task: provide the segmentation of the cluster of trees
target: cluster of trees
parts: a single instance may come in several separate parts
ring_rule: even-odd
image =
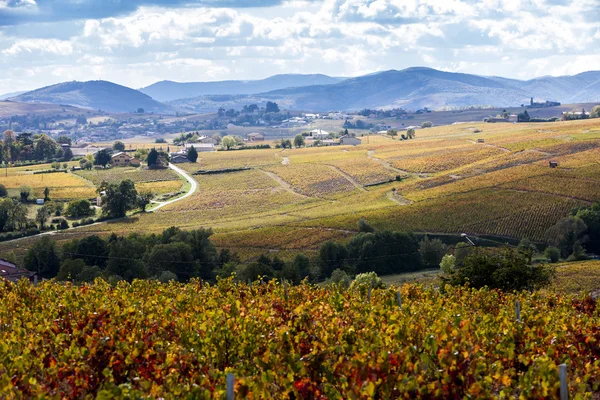
[[[454,285],[468,285],[474,288],[481,288],[485,287],[501,289],[507,291],[535,290],[549,284],[554,274],[554,268],[541,264],[531,264],[531,260],[520,245],[519,249],[512,249],[507,247],[499,249],[472,248],[464,259],[460,260],[455,255],[445,255],[440,265],[443,271],[442,281]]]
[[[366,130],[375,128],[375,124],[366,122],[362,120],[358,119],[354,122],[350,121],[351,120],[346,119],[343,125],[343,128],[348,129],[364,129]]]
[[[33,134],[24,132],[16,134],[11,130],[5,130],[0,141],[0,162],[13,163],[27,161],[69,161],[73,156],[72,152],[69,148],[63,149],[59,143],[50,137],[44,134]]]
[[[407,134],[401,134],[400,137],[401,140],[409,140],[415,138],[416,134],[415,129],[411,128],[409,128],[406,133]],[[387,130],[387,134],[392,137],[394,137],[398,136],[398,131],[393,129]]]
[[[579,260],[586,259],[588,251],[595,254],[600,254],[600,203],[596,202],[590,206],[576,208],[571,211],[570,215],[560,220],[546,232],[546,241],[552,246],[556,248],[562,258],[569,260]]]
[[[223,118],[229,118],[228,122],[237,125],[256,126],[277,124],[286,119],[289,119],[292,115],[288,112],[282,112],[276,102],[268,101],[263,108],[262,108],[255,104],[244,105],[241,111],[230,109],[219,108],[218,113],[218,117]]]
[[[60,247],[47,236],[40,238],[27,252],[24,259],[24,265],[28,270],[36,272],[44,278],[54,278],[78,282],[89,282],[100,276],[110,280],[156,278],[164,281],[173,280],[186,281],[194,277],[205,279],[213,279],[213,271],[232,260],[227,251],[218,252],[210,240],[213,231],[203,229],[183,231],[178,228],[169,228],[161,234],[142,235],[132,234],[126,237],[113,234],[106,239],[94,235],[81,239],[76,239],[65,243]]]
[[[379,118],[390,118],[394,117],[398,118],[403,115],[407,115],[408,113],[407,111],[401,108],[388,109],[384,110],[374,109],[368,109],[366,108],[359,111],[358,115],[366,117],[373,115]]]

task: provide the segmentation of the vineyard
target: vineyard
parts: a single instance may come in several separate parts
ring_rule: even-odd
[[[600,389],[600,365],[598,350],[600,316],[595,299],[543,292],[515,294],[447,287],[445,292],[414,285],[372,291],[369,298],[365,291],[303,285],[286,289],[274,281],[250,286],[226,280],[212,286],[196,281],[186,284],[139,281],[112,286],[101,281],[84,286],[46,282],[37,286],[0,282],[0,322],[0,398],[25,398],[225,398],[228,374],[233,374],[235,398],[325,399],[360,398],[557,398],[560,388],[558,365],[566,363],[568,388],[571,398],[592,398]],[[520,319],[515,317],[515,300],[521,304]]]
[[[73,172],[76,174],[90,181],[96,186],[104,181],[110,183],[118,183],[123,180],[128,179],[132,180],[134,183],[176,180],[180,179],[176,173],[169,169],[155,169],[151,170],[129,167],[114,167],[116,168],[89,170],[84,170]]]
[[[600,200],[600,136],[599,119],[579,121],[527,124],[491,124],[477,123],[418,129],[415,139],[404,141],[383,136],[362,137],[359,146],[308,147],[289,149],[263,149],[201,153],[197,163],[180,164],[187,172],[216,171],[221,173],[194,175],[199,190],[192,196],[147,215],[140,215],[127,221],[81,228],[79,232],[125,234],[140,231],[157,232],[174,225],[185,228],[212,227],[219,247],[230,247],[253,258],[258,248],[270,251],[314,250],[322,238],[343,240],[349,233],[357,231],[357,222],[363,218],[376,229],[405,230],[436,233],[463,233],[543,240],[547,229],[566,216],[572,208]],[[159,171],[125,168],[76,172],[88,181],[72,174],[52,174],[32,175],[32,170],[44,167],[33,166],[9,169],[9,177],[0,179],[8,188],[10,196],[18,196],[18,187],[23,183],[32,185],[37,196],[47,184],[51,187],[51,198],[89,197],[94,195],[94,185],[104,180],[117,181],[126,178],[134,179],[138,190],[149,189],[157,193],[176,192],[182,180],[170,170]],[[558,161],[558,168],[549,168],[549,160]],[[241,168],[248,170],[227,173],[222,170]],[[8,248],[0,243],[0,253]]]
[[[1,171],[0,183],[8,189],[10,196],[19,196],[19,188],[24,185],[32,188],[31,197],[44,197],[43,192],[46,187],[50,188],[51,198],[57,200],[67,200],[91,197],[95,196],[95,188],[88,182],[72,174],[63,172],[47,173],[39,173],[33,174],[34,171],[51,170],[50,164],[41,164],[41,165],[22,167],[16,167]]]

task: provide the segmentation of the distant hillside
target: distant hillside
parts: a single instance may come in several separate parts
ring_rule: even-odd
[[[26,93],[25,91],[18,91],[20,92],[16,92],[1,94],[0,96],[0,100],[3,100],[11,98],[17,96],[21,94]]]
[[[201,96],[189,99],[182,99],[172,102],[172,106],[193,111],[204,111],[215,110],[219,107],[238,108],[251,102],[262,104],[267,101],[276,101],[283,107],[288,109],[321,111],[338,110],[355,110],[365,108],[401,107],[411,109],[426,107],[434,109],[448,109],[472,106],[488,106],[503,107],[518,106],[529,103],[531,96],[537,101],[551,100],[566,103],[596,102],[600,97],[600,71],[591,71],[573,76],[553,77],[544,77],[526,81],[496,77],[488,77],[468,74],[444,72],[429,68],[416,67],[399,71],[393,70],[347,79],[334,84],[287,88],[253,95],[221,96]]]
[[[236,80],[209,82],[192,82],[184,83],[169,81],[161,81],[139,90],[146,94],[159,101],[170,101],[178,99],[190,98],[207,95],[245,95],[268,92],[275,90],[293,87],[334,84],[343,80],[343,78],[336,78],[318,74],[309,75],[297,74],[285,74],[281,75],[277,75],[261,80]]]
[[[169,107],[136,90],[106,81],[96,81],[80,82],[75,81],[57,84],[21,94],[10,99],[14,101],[34,103],[47,103],[76,106],[96,110],[101,110],[109,112],[130,112],[142,107],[145,112],[168,113],[172,111]]]

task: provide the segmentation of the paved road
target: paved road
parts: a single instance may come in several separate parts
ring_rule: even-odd
[[[173,164],[169,163],[169,167],[174,171],[185,178],[189,182],[191,186],[190,190],[184,195],[168,201],[164,202],[156,202],[157,206],[149,210],[152,212],[156,211],[165,206],[182,200],[192,195],[197,189],[197,183],[187,172]]]

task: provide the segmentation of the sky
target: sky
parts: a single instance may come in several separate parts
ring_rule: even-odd
[[[134,88],[140,88],[161,80],[188,81],[209,81],[233,79],[259,79],[282,73],[321,73],[333,76],[355,76],[384,70],[423,66],[449,71],[527,79],[547,75],[568,75],[590,70],[600,70],[600,0],[205,0],[0,0],[0,94],[31,89],[66,81],[103,79]]]

